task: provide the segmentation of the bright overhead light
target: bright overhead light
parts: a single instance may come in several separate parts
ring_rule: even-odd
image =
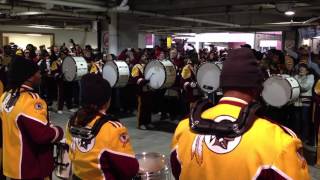
[[[43,29],[58,29],[56,27],[48,25],[30,25],[26,27],[32,28]]]
[[[35,15],[46,14],[43,12],[29,11],[25,11],[27,12],[18,12],[13,14],[13,15],[18,16],[30,16]]]
[[[42,36],[42,34],[38,34],[28,33],[29,34],[25,34],[29,36],[40,37]]]
[[[295,12],[291,10],[288,10],[287,12],[286,10],[284,14],[288,16],[292,16],[295,15]]]

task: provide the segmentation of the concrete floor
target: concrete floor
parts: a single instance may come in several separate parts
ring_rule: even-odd
[[[145,152],[156,152],[161,153],[165,155],[170,155],[170,146],[171,140],[175,126],[174,122],[166,121],[160,121],[158,116],[153,116],[153,121],[156,124],[157,130],[151,131],[144,131],[136,129],[136,120],[135,116],[129,115],[126,117],[120,118],[121,122],[128,128],[131,139],[132,144],[134,149],[136,153]],[[50,112],[51,121],[55,124],[60,126],[65,127],[67,121],[72,114],[68,112],[64,112],[64,114],[60,115],[54,112]],[[312,175],[312,180],[320,180],[320,169],[317,169],[311,166],[309,166],[311,177]],[[55,177],[52,179],[57,180],[57,178]]]

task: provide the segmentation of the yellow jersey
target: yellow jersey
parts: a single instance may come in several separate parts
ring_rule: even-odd
[[[203,135],[192,132],[189,127],[189,120],[187,119],[180,122],[175,132],[172,142],[171,164],[173,173],[176,179],[187,180],[196,180],[200,178],[202,180],[227,180],[270,179],[282,179],[305,180],[310,179],[308,172],[308,167],[300,151],[302,148],[302,143],[292,131],[286,127],[282,127],[262,118],[257,118],[251,128],[241,136],[234,138],[223,138],[212,135]],[[221,119],[227,119],[233,122],[237,119],[241,110],[247,104],[244,100],[228,97],[223,97],[218,105],[203,112],[201,116],[206,119],[213,119],[218,122]]]
[[[70,147],[69,156],[72,163],[72,170],[74,175],[79,178],[85,180],[89,179],[92,180],[96,180],[109,179],[107,180],[119,179],[124,180],[133,178],[137,174],[139,166],[134,154],[130,141],[127,129],[119,122],[110,120],[102,126],[96,137],[89,142],[85,143],[78,138],[72,136],[68,127],[66,139],[69,146]],[[90,129],[101,116],[98,116],[86,127]]]
[[[14,97],[13,93],[9,92],[5,92],[0,99],[0,113],[2,129],[3,147],[3,171],[5,176],[16,179],[33,179],[42,178],[50,176],[54,168],[53,153],[53,143],[60,141],[63,136],[63,130],[59,127],[53,126],[48,120],[47,106],[44,100],[40,98],[38,94],[32,92],[32,88],[23,85],[18,96]]]

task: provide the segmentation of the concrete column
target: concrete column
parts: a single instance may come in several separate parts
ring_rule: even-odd
[[[118,53],[127,48],[137,48],[138,46],[138,24],[137,20],[138,21],[136,17],[127,15],[119,15],[118,20],[118,44]]]
[[[138,48],[142,48],[142,49],[146,48],[146,38],[145,40],[146,36],[145,35],[147,34],[143,33],[140,32],[138,35]]]
[[[113,54],[118,55],[118,17],[117,13],[113,12],[110,12],[109,15],[110,21],[108,27],[109,41],[108,46],[108,52],[109,54]]]

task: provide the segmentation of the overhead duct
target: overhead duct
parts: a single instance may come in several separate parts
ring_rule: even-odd
[[[99,11],[104,12],[108,10],[108,8],[97,5],[88,4],[72,2],[57,0],[25,0],[23,1],[31,2],[47,4],[59,5],[64,6],[80,8],[90,9],[94,9]]]
[[[34,12],[42,12],[47,14],[58,15],[64,16],[75,17],[89,19],[93,20],[100,19],[104,19],[107,17],[91,15],[77,13],[61,11],[51,10],[44,9],[42,8],[38,8],[28,7],[18,6],[4,5],[0,4],[0,8],[3,9],[10,10],[14,12],[29,12],[27,11]]]

